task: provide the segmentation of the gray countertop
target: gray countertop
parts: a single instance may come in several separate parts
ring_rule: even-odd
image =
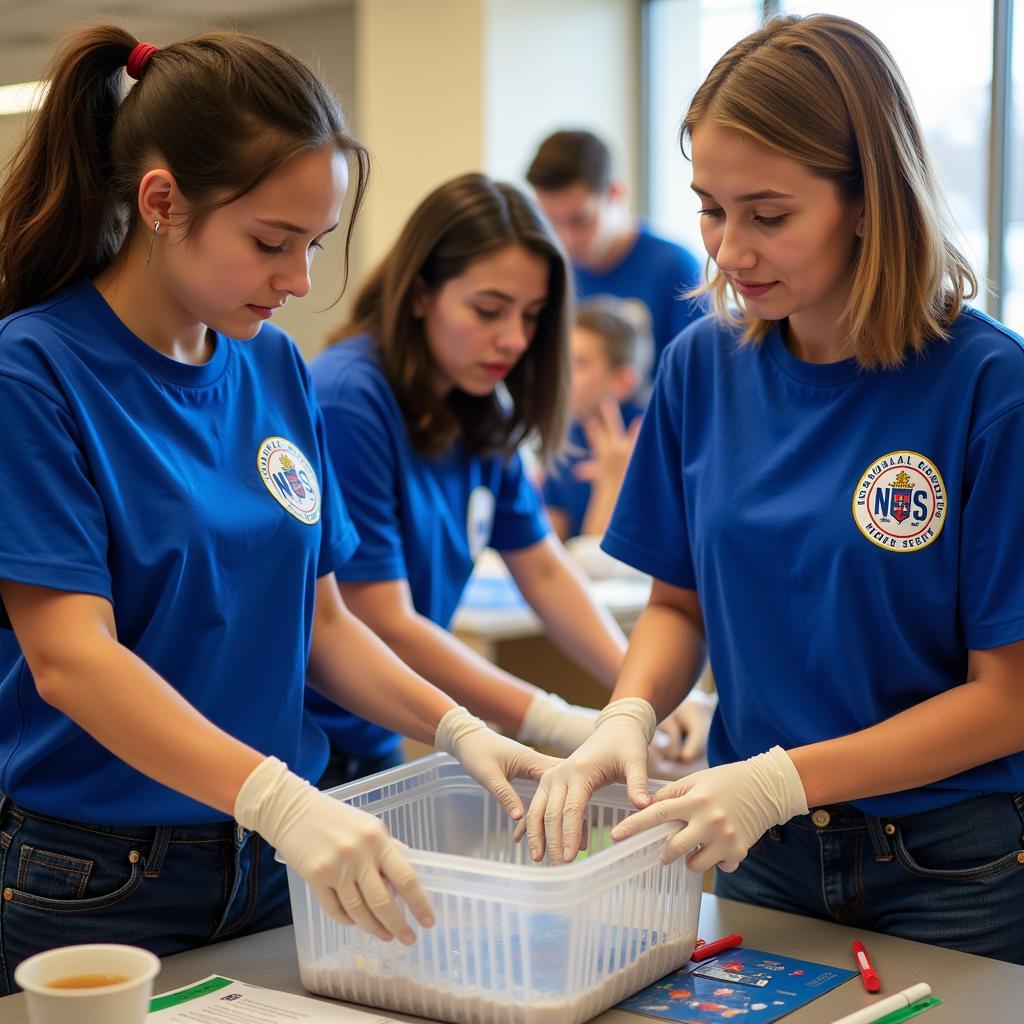
[[[920,1019],[927,1024],[1011,1024],[1024,1020],[1024,967],[752,906],[704,894],[702,901],[699,934],[709,940],[733,933],[743,934],[745,946],[779,954],[854,969],[850,944],[855,937],[865,941],[882,981],[882,995],[892,994],[917,982],[927,982],[944,1004],[929,1010]],[[167,957],[155,986],[156,993],[171,990],[214,973],[279,990],[303,994],[291,928],[282,928]],[[858,978],[853,979],[782,1019],[788,1024],[824,1024],[880,998],[866,994]],[[28,1015],[23,994],[0,999],[0,1024],[28,1024]],[[647,1018],[611,1009],[593,1019],[598,1024],[638,1024]],[[386,1015],[408,1023],[423,1020],[387,1011]]]

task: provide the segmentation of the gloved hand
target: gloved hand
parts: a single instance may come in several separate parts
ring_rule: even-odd
[[[378,818],[325,795],[293,773],[278,758],[268,757],[246,778],[236,798],[234,813],[239,824],[260,834],[308,884],[329,915],[344,925],[353,924],[387,942],[397,936],[405,945],[414,942],[414,935],[388,886],[403,898],[421,926],[430,927],[434,922],[431,906],[414,872]]]
[[[626,818],[612,829],[613,841],[625,839],[645,829],[670,821],[680,821],[680,830],[665,843],[660,859],[666,864],[699,847],[687,859],[687,866],[698,873],[716,865],[725,872],[735,871],[753,844],[772,826],[784,823],[794,816],[808,813],[805,791],[798,772],[789,755],[778,745],[768,751],[743,761],[714,767],[694,774],[664,787],[653,796],[650,806]]]
[[[469,774],[495,796],[512,819],[519,820],[524,814],[523,802],[508,781],[517,778],[538,779],[550,767],[558,763],[555,758],[541,754],[512,739],[500,735],[487,727],[483,721],[473,716],[463,707],[456,707],[449,710],[440,720],[435,734],[435,747],[452,755],[459,761]]]
[[[645,807],[649,802],[647,778],[648,747],[655,732],[656,713],[647,701],[637,698],[622,698],[611,703],[599,714],[593,733],[574,754],[544,775],[527,814],[526,828],[531,855],[536,862],[542,859],[547,848],[552,864],[573,861],[581,845],[586,804],[594,791],[612,782],[626,782],[630,798],[637,807]],[[521,827],[516,834],[517,841],[522,835]]]
[[[547,747],[571,755],[593,732],[600,710],[569,704],[558,695],[538,690],[531,701],[516,738],[521,742],[533,746]],[[679,730],[676,726],[674,735],[667,729],[657,731],[648,751],[648,772],[651,776],[666,779],[675,778],[678,772],[658,775],[659,769],[664,770],[666,760],[678,761]],[[704,710],[702,705],[687,721],[698,721]],[[697,754],[704,752],[702,746]]]
[[[659,752],[667,760],[691,763],[706,754],[707,739],[712,717],[717,706],[717,696],[695,688],[659,725],[659,729],[669,736],[670,743]]]
[[[567,754],[573,752],[592,734],[595,722],[599,714],[598,710],[569,704],[558,695],[537,689],[531,701],[516,737],[520,742],[533,746],[544,746]]]

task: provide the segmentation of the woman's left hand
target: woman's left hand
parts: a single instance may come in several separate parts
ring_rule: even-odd
[[[438,723],[434,746],[456,757],[469,774],[495,796],[513,820],[520,820],[525,812],[524,804],[509,781],[516,778],[539,779],[545,771],[559,763],[558,759],[539,753],[512,739],[500,735],[487,727],[483,721],[470,714],[465,708],[455,707],[448,711]]]
[[[650,806],[631,815],[614,827],[611,834],[614,841],[622,840],[651,827],[672,821],[680,822],[679,831],[665,842],[660,859],[664,864],[688,853],[687,866],[698,873],[716,865],[725,872],[735,871],[752,845],[770,828],[808,811],[803,784],[790,756],[778,745],[767,752],[744,761],[720,766],[701,771],[665,786],[652,797]]]

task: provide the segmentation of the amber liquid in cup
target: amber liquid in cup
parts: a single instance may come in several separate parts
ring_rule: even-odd
[[[129,980],[128,976],[106,974],[100,973],[90,973],[70,976],[45,983],[46,987],[60,989],[79,989],[104,987],[119,984]]]

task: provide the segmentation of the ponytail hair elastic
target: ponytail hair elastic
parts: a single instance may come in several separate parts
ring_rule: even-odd
[[[157,51],[158,47],[150,43],[140,41],[132,50],[126,61],[126,68],[128,75],[134,79],[139,80],[144,72],[153,54]]]

